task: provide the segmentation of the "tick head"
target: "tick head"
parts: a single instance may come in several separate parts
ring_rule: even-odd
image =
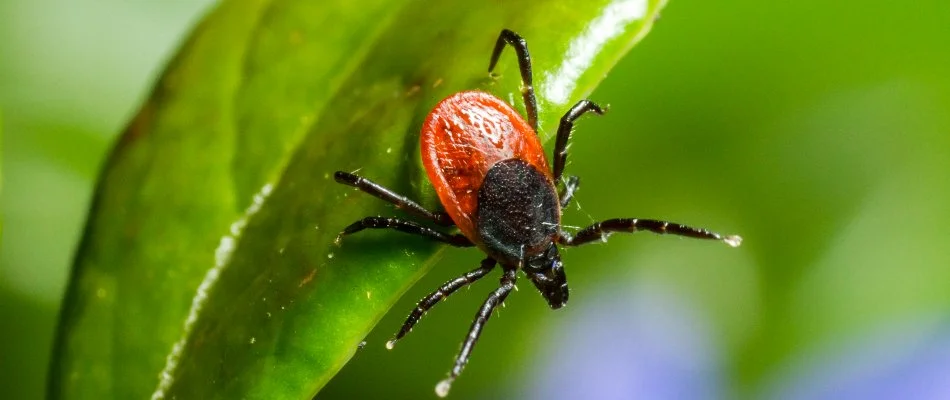
[[[569,291],[565,273],[563,267],[557,247],[553,242],[548,249],[537,257],[530,259],[525,263],[524,270],[527,276],[537,288],[548,303],[552,309],[558,309],[565,305],[568,301]]]

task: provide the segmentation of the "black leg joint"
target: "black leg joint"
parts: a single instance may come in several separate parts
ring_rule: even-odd
[[[335,241],[338,245],[342,241],[342,237],[367,229],[391,229],[440,241],[456,247],[469,247],[473,246],[472,242],[467,239],[464,235],[458,234],[447,234],[428,227],[423,226],[411,221],[402,220],[397,218],[383,217],[366,217],[361,220],[355,222],[344,229],[338,236]]]
[[[605,114],[606,108],[602,108],[596,104],[586,99],[578,102],[561,118],[556,137],[553,166],[552,170],[555,181],[559,181],[566,164],[567,154],[567,146],[575,121],[587,112],[592,112],[599,115]]]
[[[373,196],[388,202],[394,205],[398,208],[418,217],[426,219],[436,224],[443,226],[455,226],[449,215],[443,212],[432,212],[408,198],[372,181],[354,174],[341,171],[337,171],[334,175],[336,182],[357,188]]]
[[[487,275],[496,266],[496,260],[487,258],[481,262],[480,267],[452,280],[445,282],[442,286],[419,301],[416,307],[409,315],[403,325],[393,339],[387,342],[386,346],[391,349],[397,341],[404,337],[419,321],[425,313],[441,301],[446,299],[458,290],[473,283]]]
[[[490,61],[488,72],[491,73],[494,69],[501,54],[506,44],[512,46],[517,55],[522,82],[522,93],[527,113],[529,123],[537,133],[538,127],[538,107],[533,85],[532,68],[530,55],[528,49],[526,40],[516,33],[507,29],[503,29],[500,34],[496,42]]]

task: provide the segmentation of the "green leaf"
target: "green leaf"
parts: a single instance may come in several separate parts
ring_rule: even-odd
[[[517,63],[510,48],[502,57],[495,82],[486,73],[489,55],[501,28],[514,29],[528,40],[534,63],[535,86],[539,97],[542,137],[549,138],[562,113],[573,103],[589,94],[620,57],[648,31],[664,0],[524,2],[491,3],[380,1],[328,5],[312,1],[248,0],[222,3],[197,27],[157,84],[151,97],[126,130],[105,166],[65,300],[49,388],[52,398],[310,398],[348,361],[365,335],[407,288],[427,271],[440,247],[419,238],[385,232],[369,232],[350,238],[339,248],[332,243],[339,230],[361,216],[396,213],[391,206],[332,181],[335,170],[355,170],[430,207],[438,207],[418,157],[418,131],[427,112],[443,97],[463,89],[485,89],[521,107]]]
[[[0,112],[0,139],[4,138],[3,137],[3,114],[1,109]],[[3,230],[3,222],[0,218],[0,236],[2,236]],[[0,190],[2,190],[2,184],[3,186],[2,178],[4,174],[0,173]],[[3,154],[2,147],[2,140],[0,140],[0,158]],[[0,162],[0,166],[4,163]]]
[[[3,114],[1,109],[0,112],[0,139],[4,138],[3,137]],[[4,220],[0,219],[0,237],[3,233],[3,221]],[[4,175],[0,172],[0,191],[2,191],[3,181],[2,183],[2,178]],[[2,140],[0,140],[0,157],[1,159],[3,154],[2,145]],[[0,161],[0,165],[4,164]]]

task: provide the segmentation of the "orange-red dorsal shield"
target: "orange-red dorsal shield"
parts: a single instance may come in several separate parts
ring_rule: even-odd
[[[421,134],[421,156],[429,178],[435,189],[445,210],[460,229],[462,233],[476,244],[480,244],[474,221],[478,206],[477,202],[479,189],[486,174],[497,162],[510,159],[520,159],[542,172],[553,185],[553,179],[538,136],[532,127],[509,105],[493,95],[479,91],[464,91],[445,98],[433,109],[424,122]]]

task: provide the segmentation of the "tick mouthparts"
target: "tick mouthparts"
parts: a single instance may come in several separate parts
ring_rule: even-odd
[[[723,242],[730,246],[735,248],[740,246],[743,240],[741,236],[737,235],[730,235],[723,238],[722,239]]]

